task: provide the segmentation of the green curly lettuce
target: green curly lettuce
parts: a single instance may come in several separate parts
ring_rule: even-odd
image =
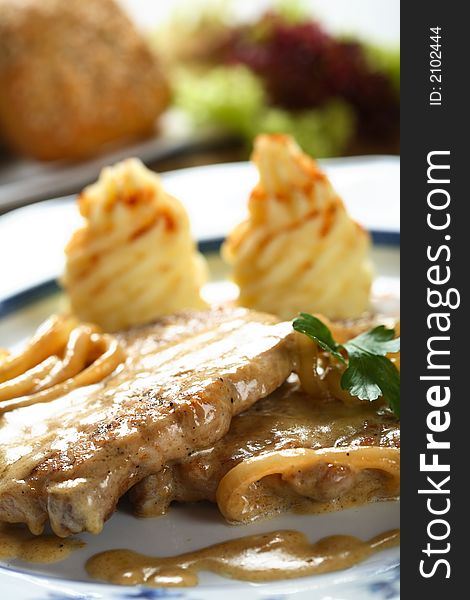
[[[173,79],[173,87],[175,104],[186,111],[196,125],[217,125],[229,130],[247,137],[251,134],[252,126],[252,119],[262,111],[266,101],[265,93],[261,82],[245,67],[217,67],[199,72],[182,69],[175,73]]]
[[[355,129],[354,125],[355,121],[353,110],[344,102],[338,99],[332,99],[320,108],[306,110],[299,112],[292,112],[276,108],[267,108],[256,124],[254,135],[261,132],[272,133],[286,133],[292,135],[303,150],[316,158],[341,155],[353,136]]]
[[[180,70],[174,77],[174,91],[175,103],[188,113],[195,125],[215,125],[242,136],[250,144],[257,133],[286,133],[294,136],[304,151],[316,157],[334,156],[342,153],[354,134],[355,124],[353,111],[345,102],[335,99],[318,108],[295,112],[269,106],[261,80],[247,68],[242,66],[220,66],[198,73],[188,70]]]

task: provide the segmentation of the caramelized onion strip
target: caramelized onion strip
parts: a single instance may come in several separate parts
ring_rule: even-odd
[[[364,401],[357,397],[353,396],[346,390],[341,387],[341,379],[343,371],[335,366],[331,366],[326,369],[324,377],[325,385],[326,384],[331,395],[341,401],[346,405],[352,405],[350,406],[358,405]]]
[[[33,390],[38,392],[51,387],[75,376],[86,367],[89,360],[89,354],[91,347],[91,336],[97,332],[97,328],[90,325],[80,325],[74,329],[71,333],[65,349],[63,360],[59,362],[49,373],[42,383]]]
[[[325,382],[321,378],[318,372],[319,360],[319,354],[318,347],[313,341],[303,334],[296,333],[295,339],[296,341],[297,361],[296,370],[303,390],[313,397],[325,397],[328,393],[328,388]]]
[[[320,463],[347,466],[355,470],[376,469],[388,473],[394,481],[398,481],[400,465],[399,450],[395,448],[384,448],[372,446],[352,446],[348,447],[314,449],[302,448],[280,450],[253,457],[238,464],[223,477],[218,486],[216,494],[217,503],[222,514],[229,521],[241,521],[243,509],[250,485],[270,475],[278,474],[286,478],[298,471],[308,470]]]
[[[16,373],[20,367],[37,362],[37,357],[32,349],[36,348],[40,357],[48,348],[52,353],[41,362],[19,374],[9,378],[0,385],[0,414],[18,408],[41,402],[48,402],[79,387],[96,383],[114,371],[125,358],[125,354],[117,339],[110,335],[100,333],[94,325],[84,324],[70,330],[70,325],[73,321],[67,318],[55,317],[47,321],[22,354],[18,355],[9,361],[9,368],[3,370],[3,375]],[[63,358],[59,359],[58,353],[63,353]]]
[[[42,324],[25,349],[20,353],[16,355],[7,357],[0,365],[0,383],[4,382],[24,373],[44,360],[52,355],[60,353],[65,346],[72,330],[77,324],[76,320],[72,317],[65,315],[54,315]]]
[[[50,356],[34,367],[12,379],[0,384],[0,401],[11,399],[31,392],[35,387],[37,382],[49,374],[60,362],[56,356]]]

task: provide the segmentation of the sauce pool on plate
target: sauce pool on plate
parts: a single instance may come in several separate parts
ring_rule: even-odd
[[[41,535],[37,536],[32,534],[24,527],[20,525],[16,525],[0,523],[0,559],[7,559],[11,560],[15,559],[35,563],[50,563],[60,561],[68,557],[72,551],[81,548],[85,545],[82,541],[70,538],[60,538],[54,535]]]
[[[143,584],[154,587],[195,586],[198,582],[198,572],[204,570],[235,579],[257,582],[264,582],[330,572],[350,567],[377,552],[399,544],[399,530],[395,529],[378,535],[366,542],[352,536],[337,535],[324,538],[311,544],[303,533],[296,531],[282,530],[230,540],[191,552],[169,557],[154,557],[123,549],[105,551],[90,558],[85,566],[91,577],[114,584],[131,585]]]

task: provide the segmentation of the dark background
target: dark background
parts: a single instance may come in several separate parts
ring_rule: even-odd
[[[404,599],[449,599],[470,597],[467,579],[469,571],[466,545],[470,531],[469,521],[468,468],[470,429],[468,405],[470,400],[466,379],[470,370],[467,355],[467,340],[469,333],[467,305],[470,253],[468,223],[469,190],[468,137],[468,77],[466,41],[469,36],[468,25],[463,13],[463,3],[429,0],[425,2],[401,2],[401,128],[402,276],[402,375],[403,379],[402,426],[402,595]],[[450,429],[441,437],[452,440],[448,456],[451,462],[451,511],[445,516],[451,524],[451,551],[446,557],[451,563],[451,579],[444,579],[445,569],[439,568],[433,578],[425,579],[419,575],[419,561],[426,556],[421,551],[427,544],[426,526],[433,517],[426,511],[426,496],[419,496],[416,491],[426,483],[426,474],[419,473],[419,454],[425,451],[426,437],[426,415],[430,407],[426,401],[426,383],[418,380],[425,370],[427,349],[426,341],[430,333],[426,326],[426,315],[431,312],[426,303],[426,271],[429,265],[426,258],[427,244],[439,245],[445,233],[451,234],[451,286],[460,289],[461,307],[451,312],[451,400],[449,405],[452,419]],[[451,150],[450,190],[452,219],[450,231],[433,233],[426,225],[427,206],[426,197],[430,187],[426,182],[427,154],[430,150]],[[433,84],[429,83],[429,27],[441,26],[443,106],[428,106],[428,97]]]

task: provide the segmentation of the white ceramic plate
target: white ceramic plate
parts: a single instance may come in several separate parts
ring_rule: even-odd
[[[83,566],[89,556],[107,549],[124,547],[148,554],[169,555],[189,551],[231,538],[280,529],[294,529],[302,531],[313,541],[328,535],[349,534],[365,539],[399,526],[399,502],[383,502],[355,509],[320,515],[303,515],[287,514],[274,519],[244,526],[231,526],[226,523],[213,505],[202,503],[173,507],[165,517],[150,519],[138,519],[119,510],[106,524],[103,533],[98,536],[83,534],[78,537],[87,544],[62,562],[46,565],[33,565],[16,561],[0,561],[0,587],[2,598],[20,600],[112,600],[175,598],[179,600],[219,600],[223,597],[227,600],[282,600],[396,600],[399,596],[399,549],[387,550],[352,568],[331,574],[263,584],[253,584],[233,581],[207,573],[201,574],[199,587],[191,589],[159,589],[110,586],[89,581]],[[62,297],[57,293],[30,304],[0,320],[0,344],[12,345],[28,336],[41,321],[60,309]],[[394,312],[396,308],[397,277],[379,276],[374,287],[380,310]],[[208,283],[210,295],[227,293],[224,281]],[[388,267],[391,273],[399,256],[395,250],[388,258]],[[221,267],[211,258],[215,270],[223,274]]]
[[[399,504],[394,501],[323,515],[284,515],[272,520],[236,527],[227,525],[213,506],[205,503],[174,507],[166,517],[143,520],[119,511],[108,521],[100,536],[79,535],[86,545],[62,562],[48,565],[32,565],[15,561],[0,562],[0,586],[3,598],[19,600],[117,600],[174,598],[180,600],[277,600],[294,598],[298,600],[393,600],[399,598],[399,549],[385,550],[353,568],[334,573],[265,584],[239,582],[202,572],[199,587],[188,589],[159,589],[111,586],[89,581],[84,568],[85,560],[94,553],[112,548],[125,547],[152,554],[168,555],[188,551],[231,538],[278,529],[296,529],[302,531],[313,541],[326,535],[349,534],[365,539],[399,525]],[[76,210],[70,201],[51,201],[16,211],[0,221],[0,257],[10,256],[15,267],[8,271],[7,278],[24,269],[16,279],[16,293],[56,276],[60,272],[63,243],[77,223]],[[194,232],[200,242],[211,243],[224,235],[243,214],[247,193],[257,176],[249,165],[239,164],[190,169],[165,175],[165,184],[172,193],[182,198],[191,214]],[[330,176],[355,216],[370,229],[394,236],[398,235],[398,164],[395,159],[377,159],[336,161],[329,166]],[[10,345],[30,334],[39,322],[60,307],[60,293],[35,301],[32,295],[30,303],[0,320],[0,345]],[[398,291],[399,255],[397,248],[374,248],[374,258],[379,274],[373,288],[383,310],[395,310]],[[226,289],[222,280],[209,283],[208,295],[224,294]],[[217,259],[211,258],[215,280],[223,278],[223,269]]]
[[[173,508],[167,516],[154,519],[138,519],[120,512],[116,513],[106,525],[103,533],[96,537],[86,534],[78,536],[88,544],[64,561],[47,566],[12,563],[0,569],[0,586],[2,597],[9,600],[110,599],[114,600],[171,598],[186,600],[289,600],[393,600],[399,597],[399,554],[397,549],[384,551],[356,567],[335,573],[262,584],[253,584],[231,580],[207,573],[201,573],[199,586],[192,588],[157,589],[138,587],[114,586],[88,582],[83,564],[92,554],[105,550],[124,547],[151,554],[169,555],[192,550],[230,538],[282,529],[296,529],[305,533],[311,541],[327,535],[350,534],[366,538],[399,525],[399,503],[382,503],[326,515],[311,516],[289,515],[247,526],[228,526],[212,506],[202,503]]]
[[[0,216],[0,255],[1,259],[0,302],[26,289],[57,277],[62,271],[64,246],[71,233],[81,222],[73,196],[37,203]],[[232,163],[186,169],[165,173],[163,179],[166,189],[184,203],[191,219],[193,234],[203,245],[203,249],[216,245],[245,215],[248,195],[257,178],[256,169],[249,163]],[[399,159],[395,157],[355,157],[342,159],[330,159],[322,162],[334,185],[346,203],[351,214],[362,224],[373,233],[375,242],[397,244],[399,240]]]

